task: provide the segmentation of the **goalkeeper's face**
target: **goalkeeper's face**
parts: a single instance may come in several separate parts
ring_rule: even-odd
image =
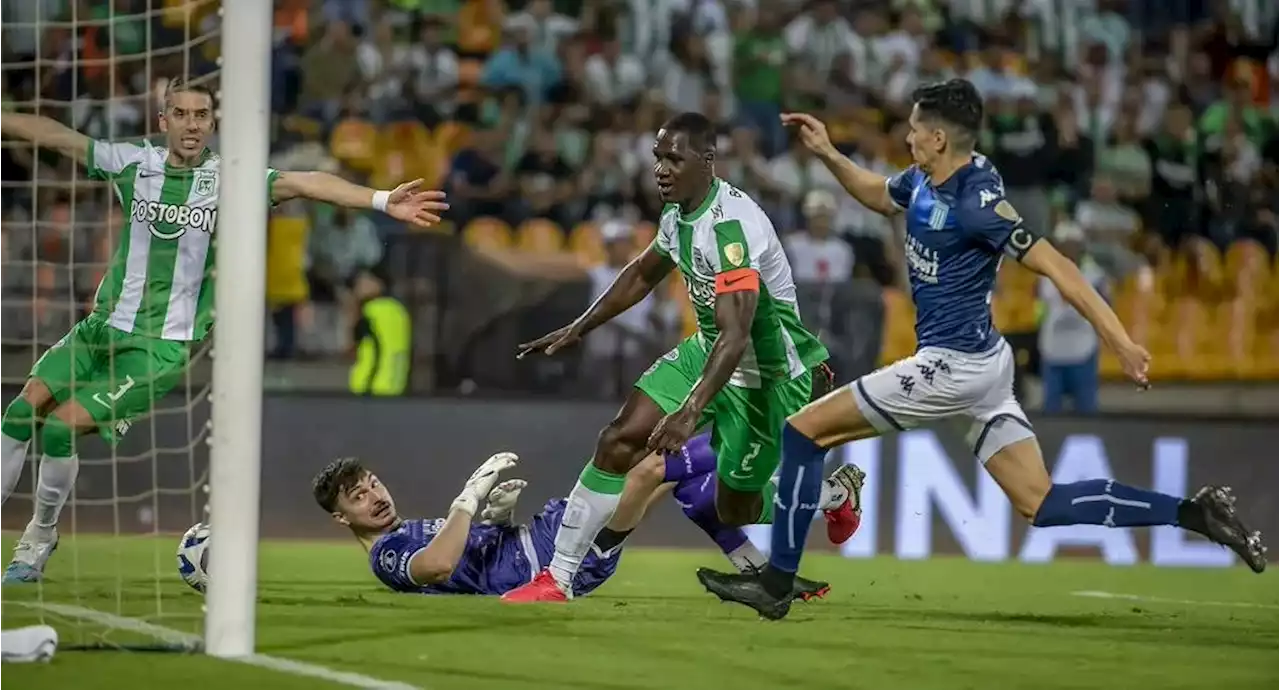
[[[355,531],[363,533],[372,533],[383,532],[396,523],[397,515],[393,499],[387,489],[374,474],[367,472],[358,480],[346,488],[339,494],[336,505],[335,518]]]
[[[166,135],[168,148],[185,158],[195,157],[203,151],[214,129],[215,122],[213,100],[208,94],[196,91],[175,91],[166,98],[164,110],[161,114],[159,125],[162,132]]]

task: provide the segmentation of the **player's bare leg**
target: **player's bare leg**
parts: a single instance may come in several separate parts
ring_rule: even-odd
[[[1095,479],[1063,484],[1053,484],[1046,469],[1038,443],[1034,437],[1015,442],[995,452],[986,463],[987,470],[1004,491],[1018,513],[1038,527],[1086,524],[1120,527],[1172,525],[1198,533],[1233,550],[1255,572],[1262,572],[1266,566],[1266,552],[1260,533],[1246,527],[1235,510],[1235,500],[1229,487],[1205,486],[1191,498],[1185,499],[1129,486],[1109,479]]]
[[[7,583],[36,581],[41,578],[45,564],[58,545],[57,523],[61,512],[73,490],[78,470],[78,459],[74,450],[75,437],[96,428],[97,423],[86,409],[78,402],[71,400],[58,406],[43,422],[40,439],[43,452],[36,486],[33,516],[14,550],[14,555],[4,572],[3,581]]]
[[[649,454],[647,447],[648,438],[663,416],[662,410],[649,396],[634,388],[615,419],[600,432],[592,461],[583,471],[569,496],[564,518],[556,536],[554,556],[550,565],[529,583],[513,590],[503,596],[504,601],[519,603],[566,601],[571,594],[572,580],[600,532],[611,520],[621,499],[628,473]]]
[[[6,408],[0,428],[0,505],[6,502],[13,492],[25,466],[27,452],[40,420],[47,414],[54,404],[54,396],[46,384],[38,379],[32,378],[27,380],[21,392]]]
[[[790,417],[783,431],[782,454],[769,564],[757,577],[726,575],[705,570],[698,572],[699,579],[707,589],[722,599],[750,606],[766,618],[777,619],[786,616],[793,598],[794,583],[809,526],[820,503],[823,484],[822,467],[828,450],[841,444],[878,435],[878,431],[864,413],[853,392],[859,386],[856,381],[852,386],[840,388],[809,404]]]

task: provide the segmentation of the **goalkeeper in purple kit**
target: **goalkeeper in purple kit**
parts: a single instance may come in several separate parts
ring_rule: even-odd
[[[408,519],[399,515],[389,492],[373,473],[354,458],[336,459],[315,477],[312,490],[317,503],[339,523],[351,529],[368,551],[370,568],[379,581],[394,591],[425,594],[461,594],[500,595],[530,581],[553,556],[555,535],[565,517],[566,500],[553,498],[525,524],[515,524],[512,517],[525,480],[513,479],[499,482],[499,474],[517,465],[517,455],[505,452],[493,455],[473,473],[443,519]],[[665,482],[655,491],[644,488],[653,484],[639,480],[625,489],[619,507],[608,528],[602,531],[572,583],[575,595],[588,594],[614,574],[620,560],[622,541],[638,525],[649,505],[669,492],[692,521],[709,536],[740,572],[753,572],[766,561],[740,528],[726,526],[717,519],[714,494],[716,458],[710,447],[708,433],[691,439],[678,453],[648,456],[639,468],[651,478],[660,476]],[[804,600],[825,595],[828,584],[796,578],[796,597]],[[860,485],[848,487],[857,505]]]

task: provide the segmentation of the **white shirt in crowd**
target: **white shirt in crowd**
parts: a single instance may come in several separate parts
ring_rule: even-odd
[[[1044,309],[1038,340],[1041,357],[1046,363],[1064,365],[1077,364],[1088,360],[1098,349],[1098,336],[1090,323],[1064,299],[1050,280],[1041,277],[1038,282],[1038,295]],[[1097,264],[1087,259],[1080,264],[1080,271],[1088,282],[1105,295],[1107,290],[1105,274]]]
[[[605,105],[617,105],[631,100],[639,96],[646,83],[646,71],[643,63],[633,55],[622,53],[612,62],[602,54],[595,54],[588,58],[584,68],[589,95],[593,102]]]
[[[831,72],[838,56],[847,53],[865,54],[867,49],[848,22],[843,18],[824,24],[819,24],[810,13],[803,13],[785,27],[783,34],[789,53],[800,56],[807,61],[809,67],[824,78]],[[863,62],[855,59],[855,70],[862,70],[866,68]],[[857,43],[857,50],[853,49]]]
[[[624,332],[644,334],[651,331],[651,319],[655,306],[654,297],[650,294],[623,313],[586,336],[584,345],[589,356],[598,358],[625,357],[635,357],[641,353],[641,345],[635,338],[629,337]],[[591,302],[595,301],[606,291],[621,272],[621,268],[604,265],[600,265],[588,270],[591,283]]]
[[[514,14],[507,18],[504,23],[504,29],[509,30],[522,29],[528,32],[531,49],[544,51],[554,55],[562,39],[577,32],[579,27],[579,22],[575,19],[559,14],[552,14],[541,20],[525,10]]]
[[[851,279],[854,265],[854,254],[850,245],[839,237],[832,235],[822,238],[816,238],[806,232],[797,232],[784,236],[783,244],[790,263],[793,276],[797,282],[816,283],[841,283]]]

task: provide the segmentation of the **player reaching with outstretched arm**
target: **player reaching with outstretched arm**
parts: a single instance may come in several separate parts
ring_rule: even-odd
[[[915,164],[889,179],[856,166],[834,149],[821,122],[807,115],[783,115],[784,123],[798,128],[803,143],[821,158],[850,194],[867,207],[883,214],[906,212],[906,255],[916,315],[917,352],[809,405],[788,419],[783,431],[778,511],[788,517],[774,522],[770,563],[758,577],[699,571],[700,581],[721,599],[746,604],[771,620],[786,616],[792,596],[788,588],[797,570],[820,487],[814,476],[828,450],[848,442],[946,420],[964,427],[968,444],[1022,516],[1038,527],[1084,524],[1114,527],[1172,525],[1193,531],[1232,549],[1257,573],[1266,568],[1265,551],[1260,534],[1246,528],[1237,515],[1229,488],[1210,485],[1187,500],[1102,479],[1052,484],[1032,427],[1013,393],[1014,361],[1010,346],[993,327],[990,304],[999,264],[1006,255],[1051,280],[1065,299],[1093,325],[1103,342],[1116,354],[1127,377],[1146,388],[1150,354],[1129,337],[1119,319],[1074,265],[1024,222],[1004,196],[1003,181],[987,159],[972,150],[983,118],[982,99],[969,81],[954,79],[917,90],[907,139]]]
[[[0,122],[0,134],[53,149],[85,164],[89,177],[110,182],[129,220],[96,294],[94,310],[36,362],[21,392],[5,409],[0,430],[0,500],[7,501],[22,473],[29,444],[38,431],[43,452],[35,491],[34,512],[3,575],[4,583],[37,581],[58,542],[56,525],[79,471],[73,439],[96,429],[110,443],[126,432],[133,419],[146,412],[182,378],[192,347],[206,336],[213,322],[214,232],[217,224],[220,158],[205,145],[215,128],[215,102],[207,87],[177,79],[169,82],[159,123],[166,147],[95,141],[48,118],[7,112]],[[264,191],[275,204],[298,196],[350,207],[376,209],[402,221],[429,227],[447,207],[442,192],[419,190],[420,180],[379,192],[322,172],[289,172],[264,170]]]
[[[354,457],[332,461],[312,482],[315,501],[339,523],[350,528],[369,553],[370,569],[383,584],[396,591],[429,594],[499,595],[530,581],[552,556],[554,535],[565,514],[565,499],[553,499],[525,525],[513,524],[512,517],[525,480],[515,479],[497,483],[499,474],[517,464],[513,453],[497,453],[476,469],[444,519],[407,519],[399,515],[388,489]],[[697,437],[675,454],[648,456],[631,476],[654,475],[663,484],[655,490],[643,482],[629,481],[609,527],[625,534],[636,527],[651,504],[670,490],[686,515],[710,537],[739,571],[751,571],[765,563],[742,529],[723,525],[715,517],[714,486],[709,480],[717,465],[707,435]],[[610,550],[589,552],[571,584],[576,595],[587,594],[614,573],[622,551],[619,545]],[[797,596],[805,600],[825,595],[827,583],[796,579]],[[858,502],[861,483],[852,488],[852,500]],[[479,510],[487,495],[487,507]]]
[[[639,380],[617,416],[600,434],[594,454],[569,496],[565,522],[557,533],[555,555],[548,568],[529,584],[503,597],[512,602],[564,601],[572,595],[572,579],[593,544],[606,551],[617,539],[606,527],[617,506],[628,472],[653,450],[675,452],[701,427],[710,423],[717,468],[716,508],[720,520],[733,526],[772,520],[772,477],[780,455],[778,431],[786,417],[812,399],[815,371],[820,385],[830,386],[826,348],[801,325],[790,267],[771,222],[753,199],[714,175],[714,127],[704,115],[685,112],[667,121],[656,135],[653,173],[664,205],[655,242],[622,270],[610,288],[573,323],[521,347],[520,357],[538,350],[552,355],[637,303],[678,266],[697,316],[698,332],[659,359]],[[832,513],[834,535],[847,539],[855,517],[848,505],[847,477],[837,476],[823,483],[818,505]]]

